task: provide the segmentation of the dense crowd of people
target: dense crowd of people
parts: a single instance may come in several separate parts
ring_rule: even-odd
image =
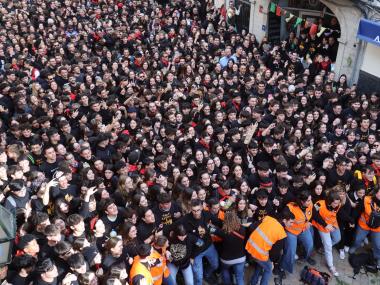
[[[11,262],[1,267],[0,278],[6,285],[106,284],[157,285],[217,283],[243,285],[247,266],[254,267],[250,284],[268,284],[273,273],[282,279],[293,272],[296,260],[315,266],[314,254],[323,253],[331,274],[338,276],[332,250],[338,250],[340,260],[362,247],[363,242],[370,245],[380,267],[380,189],[379,93],[362,94],[349,84],[347,76],[335,74],[332,67],[336,57],[337,42],[335,34],[312,35],[303,26],[298,37],[293,31],[285,42],[271,43],[265,38],[259,42],[253,34],[237,31],[235,24],[239,11],[232,6],[227,9],[215,9],[213,1],[65,0],[1,0],[0,5],[0,172],[1,204],[16,216],[17,230]]]

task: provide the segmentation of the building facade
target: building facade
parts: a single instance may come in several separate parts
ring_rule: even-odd
[[[357,36],[360,20],[364,18],[376,21],[380,21],[380,1],[376,0],[369,0],[365,1],[359,0],[271,0],[235,0],[235,5],[241,6],[241,16],[238,22],[238,28],[245,29],[251,33],[255,34],[259,40],[268,37],[270,41],[274,42],[286,39],[289,33],[286,28],[285,15],[279,17],[269,11],[270,3],[273,2],[282,8],[290,12],[296,16],[312,22],[320,18],[328,21],[331,18],[335,17],[338,21],[340,28],[340,35],[338,38],[339,46],[334,69],[337,74],[346,74],[349,79],[350,83],[359,83],[363,74],[375,76],[369,81],[380,78],[380,46],[360,40]],[[229,1],[224,2],[228,5]]]

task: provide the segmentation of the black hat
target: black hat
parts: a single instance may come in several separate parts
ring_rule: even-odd
[[[221,127],[217,127],[214,131],[214,132],[216,135],[223,134],[224,134],[224,129]]]
[[[269,164],[265,161],[259,161],[257,164],[257,169],[260,170],[264,171],[268,171],[270,167],[269,168]]]
[[[268,191],[266,189],[260,188],[261,189],[257,190],[256,194],[255,192],[257,198],[268,198]]]

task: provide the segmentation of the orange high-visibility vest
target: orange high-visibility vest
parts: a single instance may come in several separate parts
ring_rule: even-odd
[[[295,235],[298,235],[306,230],[308,222],[311,220],[312,214],[312,206],[313,208],[312,202],[305,210],[305,212],[300,208],[298,204],[292,202],[287,204],[288,207],[293,214],[294,214],[295,218],[293,225],[290,227],[286,227],[286,230],[291,233]]]
[[[133,278],[138,275],[140,275],[144,276],[147,285],[153,285],[153,279],[151,273],[147,267],[140,262],[140,260],[139,256],[135,256],[134,259],[129,275],[130,275],[130,284],[133,284]]]
[[[325,200],[321,200],[316,203],[316,204],[319,210],[318,209],[320,215],[325,222],[333,226],[337,229],[339,228],[337,220],[337,212],[339,211],[340,207],[340,205],[337,210],[335,210],[331,211],[327,208]],[[326,233],[330,231],[324,229],[326,228],[319,224],[314,220],[312,222],[313,226],[314,226],[319,230]]]
[[[359,219],[358,224],[363,230],[375,232],[380,232],[380,227],[374,228],[370,228],[368,225],[369,219],[371,214],[373,210],[371,206],[372,201],[372,197],[370,196],[366,196],[364,199],[364,210],[361,215]]]
[[[269,216],[265,216],[260,224],[251,234],[248,240],[245,248],[250,254],[254,258],[260,261],[269,261],[269,252],[274,244],[279,240],[283,239],[287,236],[284,227],[275,219]]]
[[[155,265],[151,267],[150,272],[152,276],[153,282],[154,285],[161,285],[163,280],[163,277],[167,278],[169,276],[170,272],[166,264],[166,258],[158,252],[154,249],[150,257],[157,260],[159,261],[157,264],[157,261]]]
[[[211,233],[211,238],[213,242],[221,242],[222,240],[222,238],[216,235],[212,234]],[[225,216],[225,212],[221,210],[219,210],[218,214],[218,218],[220,221],[224,221]]]

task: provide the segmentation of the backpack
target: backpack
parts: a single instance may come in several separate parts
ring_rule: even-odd
[[[374,204],[372,203],[371,202],[371,207],[372,211],[369,218],[368,225],[371,228],[376,228],[380,226],[380,212],[378,212],[375,208]]]
[[[301,279],[299,280],[305,284],[312,285],[328,285],[329,280],[331,276],[327,273],[316,270],[318,269],[307,267],[309,266],[305,266],[300,275]]]
[[[360,273],[361,269],[364,269],[364,273],[369,273],[367,272],[373,273],[377,273],[377,269],[376,262],[372,254],[373,253],[360,253],[358,254],[350,254],[349,258],[349,262],[353,269],[354,274],[353,279],[356,279],[356,275]]]

